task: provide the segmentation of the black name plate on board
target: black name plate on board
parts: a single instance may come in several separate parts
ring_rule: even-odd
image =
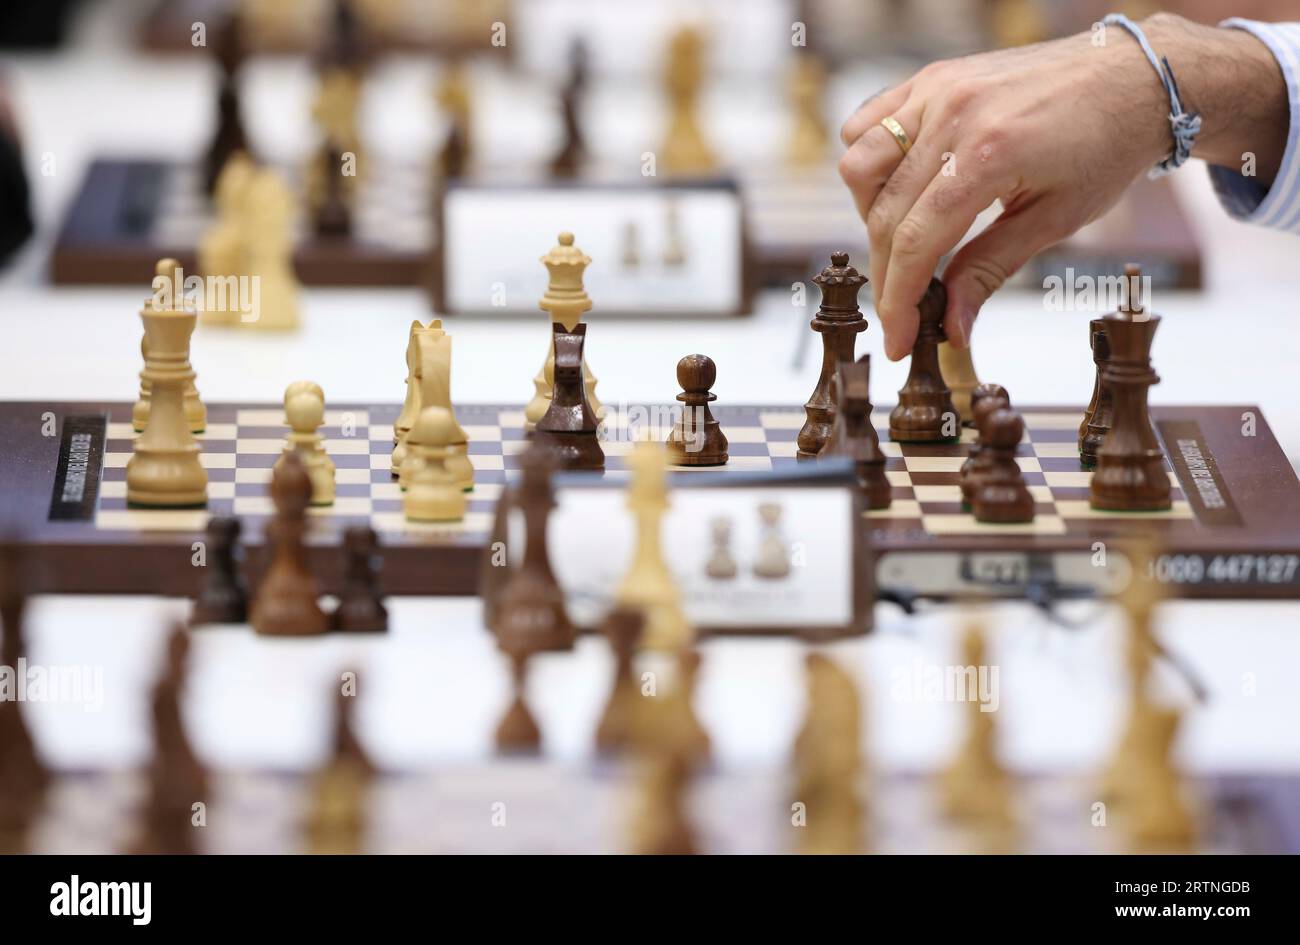
[[[106,436],[107,418],[103,415],[71,416],[64,419],[49,514],[49,520],[93,520],[97,503]]]

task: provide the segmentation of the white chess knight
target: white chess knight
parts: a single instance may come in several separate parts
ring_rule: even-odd
[[[318,432],[324,421],[324,396],[321,387],[310,380],[291,383],[285,393],[284,402],[286,422],[291,428],[287,435],[285,448],[275,465],[276,470],[282,465],[285,455],[296,452],[304,465],[312,485],[311,505],[326,506],[334,504],[336,493],[335,465],[326,452],[322,435]]]
[[[780,528],[782,509],[780,505],[775,503],[761,503],[758,508],[762,529],[757,556],[753,568],[754,574],[759,577],[773,579],[784,578],[790,574],[791,566],[788,550]]]

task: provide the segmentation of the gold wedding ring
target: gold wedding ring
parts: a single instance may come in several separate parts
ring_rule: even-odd
[[[912,145],[910,138],[900,123],[893,116],[887,116],[881,120],[880,124],[893,136],[905,156],[908,153]]]

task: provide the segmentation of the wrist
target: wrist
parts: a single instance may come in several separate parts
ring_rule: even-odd
[[[1201,129],[1191,153],[1207,162],[1240,169],[1246,153],[1254,154],[1258,177],[1271,182],[1280,163],[1289,121],[1289,106],[1285,81],[1275,58],[1267,46],[1247,31],[1199,25],[1172,14],[1159,13],[1140,22],[1158,56],[1167,57],[1185,110],[1201,115]],[[1163,100],[1164,158],[1172,147],[1172,136],[1168,129],[1168,97]],[[1163,96],[1163,90],[1148,63],[1153,79]]]

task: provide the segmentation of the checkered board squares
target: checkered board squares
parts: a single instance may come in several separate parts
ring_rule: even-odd
[[[960,443],[927,444],[895,443],[888,440],[888,412],[873,413],[893,491],[891,508],[868,513],[875,531],[921,531],[932,537],[1084,534],[1099,520],[1187,523],[1194,515],[1171,471],[1173,503],[1171,510],[1149,513],[1112,513],[1092,510],[1088,503],[1089,472],[1081,468],[1075,447],[1079,414],[1029,411],[1017,458],[1036,503],[1035,521],[1020,525],[979,524],[962,506],[957,476],[974,433],[963,429]],[[401,492],[390,472],[394,420],[400,408],[396,405],[329,409],[322,433],[336,468],[337,497],[334,505],[309,510],[318,527],[341,529],[349,524],[368,522],[387,540],[433,536],[482,543],[491,528],[494,505],[527,442],[522,411],[517,407],[470,405],[457,407],[458,418],[470,437],[469,454],[477,476],[464,522],[450,524],[407,523],[401,511]],[[134,434],[122,408],[116,406],[108,430],[97,523],[99,528],[150,531],[201,531],[209,514],[237,514],[255,534],[274,515],[268,492],[272,466],[283,447],[286,431],[281,407],[209,405],[209,426],[199,437],[209,478],[209,501],[207,509],[159,510],[127,508],[125,474]],[[796,436],[805,419],[802,409],[726,406],[714,410],[730,442],[728,465],[680,470],[696,475],[796,469]],[[650,411],[650,419],[609,416],[604,429],[607,477],[616,480],[628,477],[626,461],[637,431],[648,429],[654,438],[666,437],[671,413]]]

